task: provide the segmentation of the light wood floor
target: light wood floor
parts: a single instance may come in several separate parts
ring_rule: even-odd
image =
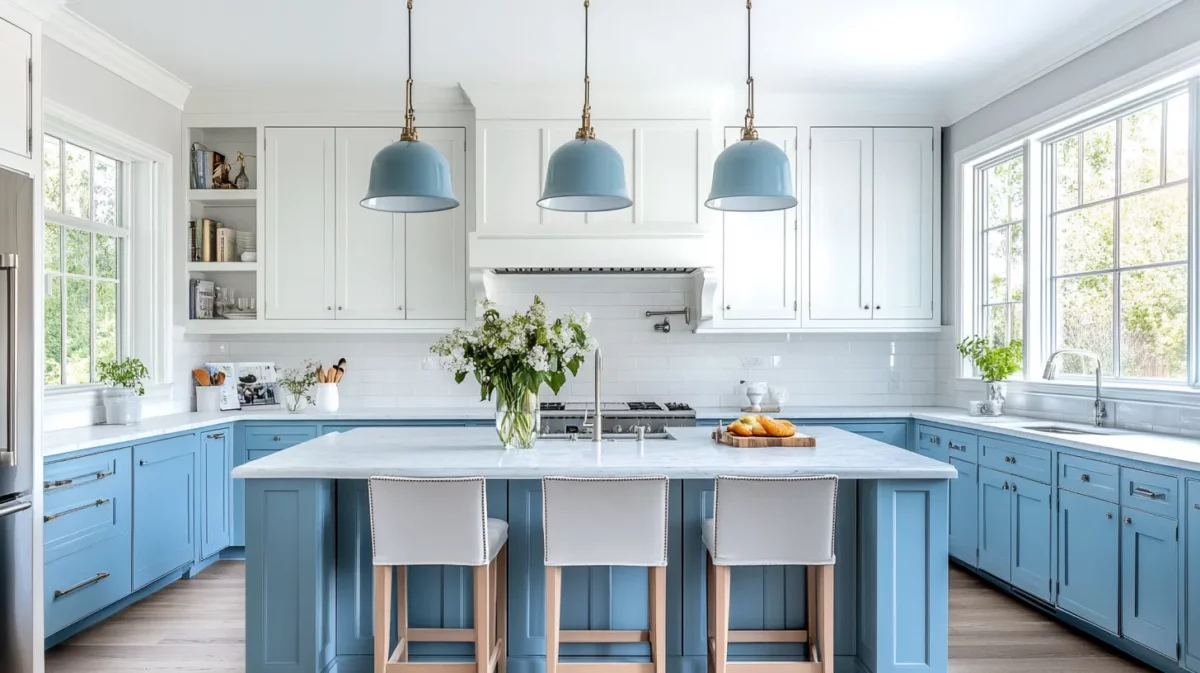
[[[219,562],[192,580],[180,581],[46,653],[46,673],[96,673],[173,672],[244,673],[244,565],[236,561]],[[994,589],[960,569],[950,567],[950,673],[1115,673],[1153,670],[1123,657]]]

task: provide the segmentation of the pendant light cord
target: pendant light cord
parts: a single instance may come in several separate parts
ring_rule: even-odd
[[[747,0],[746,4],[747,14],[747,76],[748,98],[744,129],[742,135],[742,140],[755,140],[759,137],[754,125],[754,81],[751,68],[752,56],[752,33],[751,18],[752,0]]]
[[[589,24],[590,6],[590,0],[584,0],[585,16],[585,55],[584,64],[585,68],[584,89],[584,102],[582,116],[582,123],[575,136],[577,140],[584,140],[595,139],[595,131],[591,124],[590,87],[589,60],[589,42],[590,28]]]
[[[401,141],[418,142],[417,132],[415,126],[415,114],[412,104],[412,91],[413,87],[412,68],[412,45],[413,41],[412,34],[412,14],[413,4],[412,0],[407,0],[408,58],[408,76],[406,82],[405,93],[406,101],[405,126],[401,134]]]

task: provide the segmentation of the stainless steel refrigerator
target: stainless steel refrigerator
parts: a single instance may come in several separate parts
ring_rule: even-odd
[[[32,673],[41,659],[35,637],[43,631],[34,626],[42,611],[35,609],[35,597],[41,593],[40,573],[35,573],[34,484],[35,467],[33,418],[34,398],[34,313],[33,289],[34,181],[27,176],[0,168],[0,600],[0,670],[4,673]]]

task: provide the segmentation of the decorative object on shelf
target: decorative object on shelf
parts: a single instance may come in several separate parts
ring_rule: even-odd
[[[549,159],[544,190],[537,206],[550,210],[576,212],[597,212],[623,209],[632,205],[626,185],[623,159],[617,150],[607,143],[596,138],[594,129],[591,124],[590,81],[588,62],[590,0],[584,0],[585,18],[584,100],[581,125],[574,138],[558,148]]]
[[[769,398],[775,407],[777,411],[781,410],[790,398],[789,392],[785,388],[772,386],[768,388]]]
[[[983,337],[973,336],[964,339],[956,348],[964,358],[969,358],[987,385],[989,411],[986,415],[1002,415],[1007,389],[1006,379],[1021,370],[1023,357],[1023,341],[1014,339],[1004,346],[993,343]]]
[[[235,235],[236,253],[237,257],[243,261],[254,261],[245,259],[246,253],[256,253],[256,236],[255,232],[241,231],[237,231]]]
[[[145,393],[143,381],[149,376],[148,370],[139,359],[130,357],[119,360],[115,359],[107,360],[98,363],[97,368],[100,382],[107,385],[102,395],[106,416],[106,423],[112,425],[125,425],[140,422],[142,414],[142,397]]]
[[[408,0],[408,76],[405,89],[406,103],[405,125],[399,140],[378,151],[372,162],[367,193],[361,202],[361,206],[378,211],[412,213],[441,211],[458,207],[460,203],[454,195],[449,162],[439,149],[419,141],[415,124],[415,114],[412,104],[412,0]]]
[[[217,386],[220,390],[219,409],[223,411],[241,409],[236,376],[238,366],[234,363],[206,363],[205,368],[211,380],[221,379],[221,383]]]
[[[576,376],[586,353],[596,350],[596,341],[586,333],[591,315],[579,316],[572,312],[551,322],[547,308],[537,296],[528,311],[503,318],[491,301],[482,301],[483,314],[479,326],[471,330],[456,329],[433,345],[430,350],[441,357],[441,366],[454,373],[455,381],[460,384],[472,373],[481,387],[481,400],[489,400],[495,392],[497,430],[504,448],[531,448],[536,440],[539,425],[537,396],[544,383],[557,395],[566,382],[568,373]]]
[[[223,162],[223,156],[221,162],[214,165],[211,183],[210,187],[214,189],[236,189],[235,185],[230,179],[231,166],[227,163]]]
[[[317,372],[319,365],[311,361],[306,361],[304,365],[298,368],[286,369],[279,373],[278,385],[287,393],[285,397],[285,405],[289,412],[298,413],[313,401],[310,391],[318,383]]]
[[[715,210],[754,212],[786,210],[797,205],[789,160],[783,150],[773,143],[758,138],[758,133],[754,126],[754,79],[751,73],[752,42],[751,37],[751,0],[747,0],[747,75],[748,101],[741,141],[725,148],[714,162],[712,188],[704,205]]]
[[[766,382],[752,382],[747,384],[746,391],[746,395],[750,405],[744,410],[757,412],[762,410],[761,402],[767,393],[768,387]]]
[[[250,182],[245,170],[245,160],[248,156],[239,151],[237,154],[236,160],[239,166],[239,170],[238,174],[234,180],[234,185],[236,189],[245,190],[250,188]]]

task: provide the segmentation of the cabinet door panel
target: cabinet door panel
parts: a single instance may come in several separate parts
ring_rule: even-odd
[[[934,223],[933,128],[882,128],[874,130],[873,161],[874,206],[873,231],[873,318],[878,319],[933,319]]]
[[[958,478],[950,481],[949,554],[973,567],[978,563],[978,514],[979,498],[978,469],[976,465],[968,461],[951,457],[948,462],[958,470]]]
[[[1185,511],[1186,523],[1186,609],[1184,643],[1185,664],[1191,671],[1200,671],[1200,480],[1186,480],[1186,507]]]
[[[399,129],[383,128],[336,129],[336,207],[336,319],[398,319],[404,317],[405,294],[404,243],[405,238],[404,215],[382,212],[362,207],[360,202],[367,192],[372,161],[377,152],[399,139]]]
[[[634,208],[639,213],[641,222],[652,224],[693,224],[701,221],[702,200],[707,196],[708,184],[701,184],[700,144],[710,142],[708,136],[695,128],[660,128],[650,127],[637,130],[639,141],[637,155],[622,153],[626,160],[626,173],[630,174],[630,162],[635,164],[634,182],[629,185],[633,190]],[[588,221],[605,221],[594,217],[602,214],[588,215]],[[628,213],[626,209],[615,213]]]
[[[32,55],[32,38],[29,33],[0,18],[0,99],[4,100],[0,108],[0,150],[24,157],[31,157],[29,133],[31,126],[31,102],[32,92],[29,77],[30,59]]]
[[[205,559],[219,552],[230,544],[232,528],[232,479],[230,473],[232,469],[232,436],[230,428],[222,428],[204,432],[201,437],[200,471],[202,480],[201,524],[198,559]]]
[[[527,124],[504,122],[480,122],[478,129],[477,172],[479,183],[477,191],[478,229],[482,231],[509,228],[529,228],[541,222],[541,209],[535,204],[540,197],[544,171],[542,158],[544,141],[541,129]],[[552,152],[555,147],[549,147],[545,152]]]
[[[397,273],[403,273],[406,299],[403,303],[405,316],[410,320],[427,319],[462,320],[466,319],[465,222],[466,207],[461,207],[433,213],[414,213],[405,216],[405,232],[402,268]],[[441,151],[449,161],[452,181],[457,196],[462,203],[465,186],[465,130],[460,128],[420,129],[420,140]]]
[[[1058,607],[1115,634],[1118,628],[1119,571],[1118,565],[1120,532],[1119,512],[1114,504],[1060,489],[1058,512],[1059,566],[1057,603]]]
[[[794,319],[796,315],[796,234],[797,208],[782,211],[756,213],[728,212],[723,214],[723,264],[722,279],[724,308],[723,317],[728,320],[755,319]],[[796,166],[797,131],[794,127],[759,128],[760,139],[774,143],[784,149],[792,168]],[[726,129],[726,146],[740,142],[740,129]]]
[[[1011,573],[1011,554],[1012,536],[1010,490],[1009,476],[987,468],[979,468],[979,511],[978,515],[979,557],[979,568],[1006,582],[1010,581]]]
[[[1011,581],[1012,585],[1048,602],[1052,601],[1051,535],[1052,513],[1051,508],[1052,500],[1050,486],[1018,477],[1009,477],[1012,507]]]
[[[267,148],[265,220],[266,224],[265,291],[265,319],[330,320],[334,318],[335,280],[335,133],[333,128],[267,128],[265,132]]]
[[[1178,628],[1178,599],[1176,521],[1122,506],[1121,561],[1121,623],[1122,635],[1175,660]]]
[[[193,561],[195,540],[196,456],[196,435],[186,435],[134,447],[133,520],[133,587],[135,591],[164,575]]]
[[[809,318],[816,320],[871,319],[873,202],[874,196],[874,173],[872,169],[873,131],[869,128],[812,128],[811,133],[810,174],[810,211],[808,244],[805,258],[808,265]]]

